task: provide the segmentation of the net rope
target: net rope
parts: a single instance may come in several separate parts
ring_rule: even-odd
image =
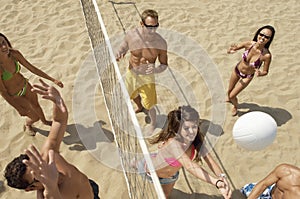
[[[130,99],[113,53],[109,38],[96,1],[94,0],[80,0],[92,49],[94,60],[95,61],[100,82],[100,86],[103,94],[106,107],[118,150],[122,168],[126,180],[129,196],[131,198],[165,198],[160,184],[151,160],[150,154],[141,131],[141,129],[132,106]],[[133,167],[132,163],[140,159],[144,159],[152,179],[153,183],[150,182],[136,172]]]

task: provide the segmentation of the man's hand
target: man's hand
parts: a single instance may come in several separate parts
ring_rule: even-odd
[[[44,160],[43,160],[39,151],[32,145],[27,149],[25,151],[29,158],[29,160],[23,160],[23,163],[27,165],[31,170],[31,174],[33,175],[35,179],[42,183],[45,189],[44,191],[44,195],[47,199],[54,196],[58,196],[54,198],[59,198],[61,197],[59,192],[58,185],[58,177],[59,175],[56,167],[55,160],[55,155],[53,150],[48,151],[49,155],[49,159],[48,163]]]
[[[63,102],[63,100],[58,90],[54,87],[47,84],[41,79],[38,80],[42,83],[40,85],[36,84],[33,85],[33,87],[32,91],[40,95],[43,99],[47,99],[51,101],[56,104],[57,108],[58,106],[62,112],[66,112],[66,108]]]

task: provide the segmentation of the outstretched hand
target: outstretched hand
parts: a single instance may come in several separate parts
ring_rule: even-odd
[[[58,190],[58,172],[55,163],[54,152],[53,150],[49,150],[48,155],[49,159],[48,163],[44,160],[43,160],[41,155],[39,151],[37,150],[35,146],[31,145],[28,149],[25,150],[25,152],[28,156],[30,160],[23,160],[23,163],[28,166],[31,170],[31,174],[33,175],[35,179],[42,183],[45,189],[44,194],[44,195],[49,193],[46,192],[57,192]]]
[[[60,108],[63,113],[64,111],[65,113],[66,109],[63,103],[63,100],[58,90],[54,87],[47,84],[41,79],[38,80],[42,83],[40,84],[34,84],[33,87],[32,91],[40,95],[43,99],[47,99],[52,101],[54,103]]]
[[[231,54],[236,52],[237,48],[237,44],[232,44],[227,51],[228,54]]]

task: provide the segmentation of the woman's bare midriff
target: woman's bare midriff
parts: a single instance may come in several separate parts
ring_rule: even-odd
[[[237,67],[240,72],[247,75],[250,75],[255,73],[255,69],[251,66],[247,64],[243,61],[241,61],[238,65]]]
[[[17,93],[24,87],[26,79],[25,81],[25,78],[19,73],[15,73],[17,74],[14,74],[12,78],[8,80],[2,80],[3,83],[6,88],[8,93],[9,93],[9,95],[13,96]]]

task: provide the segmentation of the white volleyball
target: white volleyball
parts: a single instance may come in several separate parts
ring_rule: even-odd
[[[258,111],[254,111],[245,114],[238,118],[233,127],[233,138],[238,145],[243,148],[254,151],[261,150],[273,143],[276,136],[277,130],[277,124],[275,120],[268,114],[263,112]]]

